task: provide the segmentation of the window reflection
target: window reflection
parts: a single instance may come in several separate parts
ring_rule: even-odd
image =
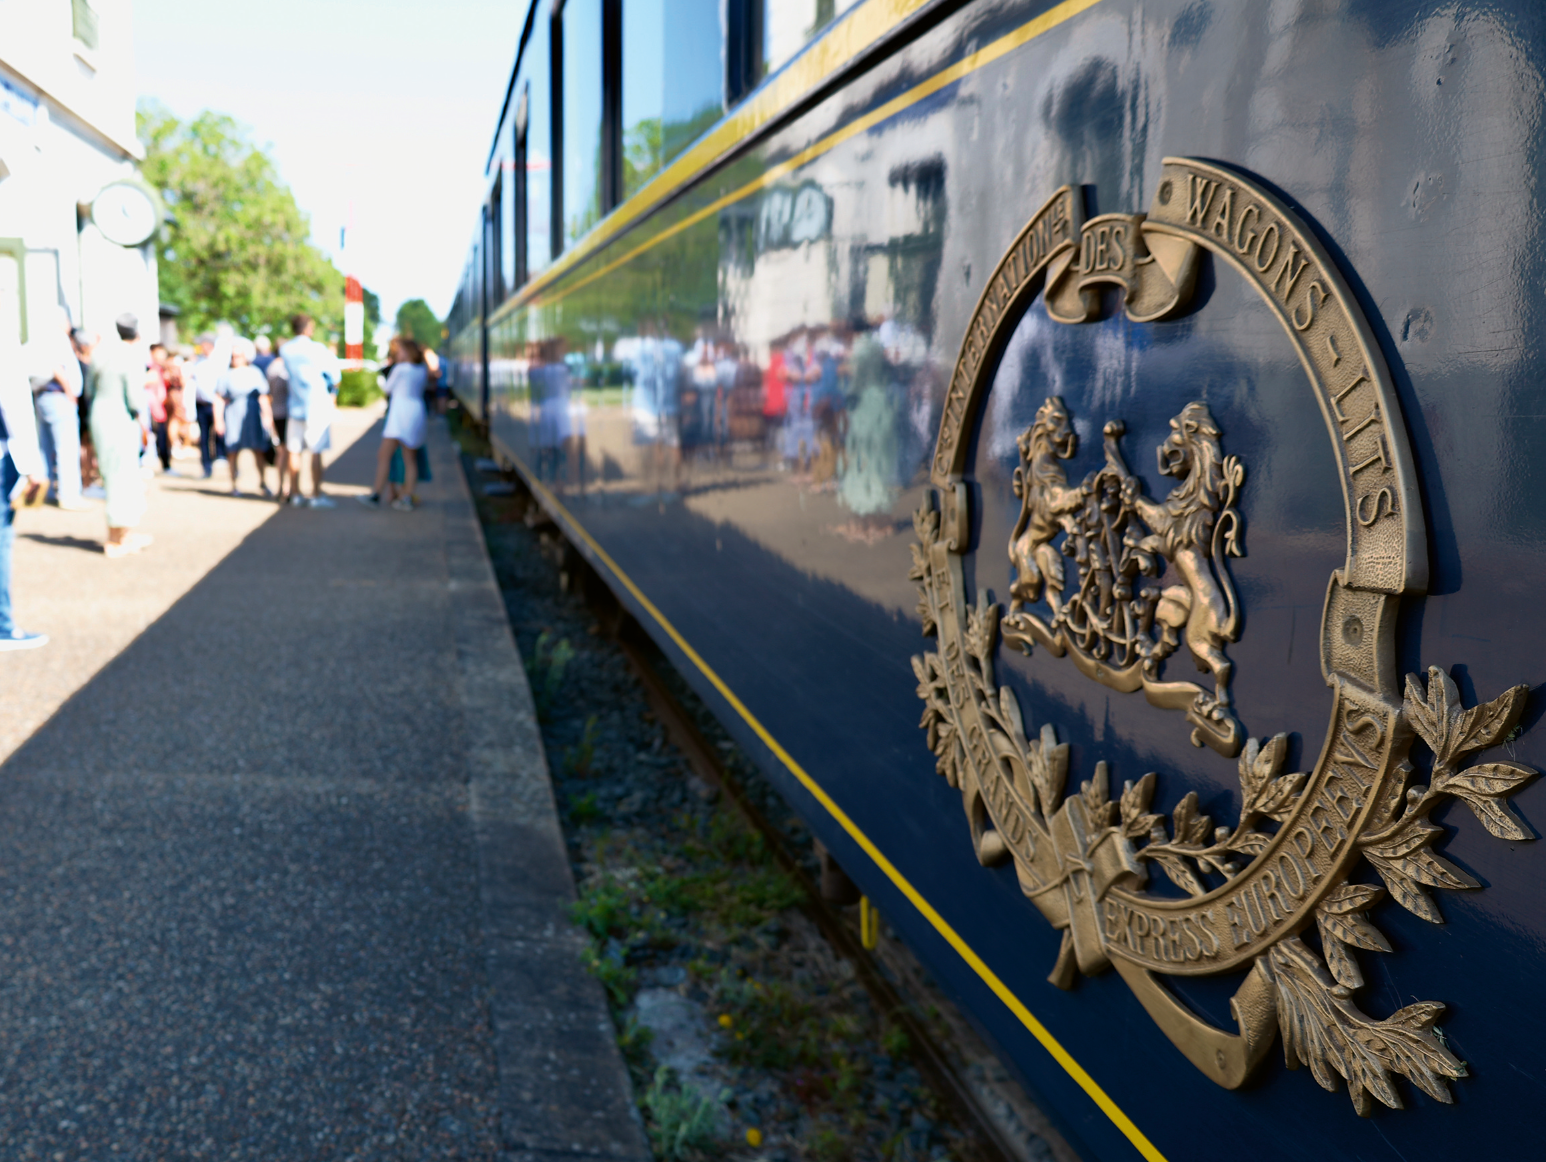
[[[526,207],[524,216],[526,275],[533,275],[545,269],[553,258],[551,227],[553,217],[551,198],[553,144],[550,21],[540,18],[534,21],[532,36],[523,55],[519,82],[525,102],[524,158]]]
[[[770,74],[780,69],[839,16],[855,5],[860,0],[763,0],[763,54],[765,74]]]
[[[605,211],[601,181],[602,159],[602,43],[601,0],[567,0],[561,11],[563,115],[563,174],[562,179],[563,247],[572,245],[600,220]]]
[[[631,196],[720,118],[723,111],[723,36],[718,0],[629,0],[623,5],[624,53],[623,64],[623,197]]]

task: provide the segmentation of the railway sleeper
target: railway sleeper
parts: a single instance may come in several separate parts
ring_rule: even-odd
[[[518,473],[509,471],[527,526],[540,532],[543,555],[557,568],[560,591],[581,597],[597,621],[597,631],[618,641],[669,739],[685,757],[704,793],[725,796],[764,839],[781,869],[799,885],[804,897],[801,908],[839,956],[848,961],[879,1012],[906,1031],[914,1064],[963,1126],[973,1131],[978,1162],[1080,1162],[1074,1152],[987,1043],[984,1035],[941,990],[910,950],[885,926],[872,952],[861,938],[858,905],[867,904],[858,886],[826,848],[807,831],[793,836],[773,824],[730,770],[674,690],[666,672],[670,663],[590,562],[567,537]]]

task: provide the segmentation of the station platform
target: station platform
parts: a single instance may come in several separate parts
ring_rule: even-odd
[[[53,638],[41,651],[0,655],[0,1133],[7,1158],[332,1158],[649,1159],[600,988],[579,965],[582,940],[565,915],[574,891],[528,687],[455,451],[441,423],[431,423],[432,474],[414,514],[368,509],[354,502],[373,475],[381,411],[341,413],[327,486],[337,509],[291,509],[225,495],[226,480],[164,475],[151,484],[146,528],[157,540],[143,555],[110,561],[100,553],[101,512],[26,511],[18,521],[14,594],[19,623]]]

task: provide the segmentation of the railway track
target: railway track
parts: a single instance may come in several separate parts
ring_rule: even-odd
[[[526,523],[540,534],[563,588],[582,597],[603,632],[619,645],[663,729],[699,779],[717,789],[764,839],[782,871],[799,886],[805,898],[801,908],[839,957],[847,960],[878,1011],[906,1032],[912,1063],[949,1108],[957,1124],[971,1136],[974,1162],[1080,1162],[1077,1156],[949,1000],[931,983],[925,970],[899,942],[861,931],[867,921],[878,930],[879,922],[847,875],[817,843],[813,860],[787,832],[771,820],[704,733],[673,687],[680,681],[658,648],[514,472],[503,472],[503,480],[514,486],[513,500],[524,506]]]

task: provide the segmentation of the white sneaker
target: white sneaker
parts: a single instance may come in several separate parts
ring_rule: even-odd
[[[337,507],[336,501],[325,495],[318,495],[310,498],[310,507],[317,508],[329,509]]]
[[[0,635],[0,652],[28,650],[37,648],[48,644],[49,639],[47,635],[39,633],[30,633],[14,627],[9,635]]]
[[[116,544],[109,542],[103,544],[104,554],[111,559],[117,559],[140,552],[153,543],[154,538],[150,534],[130,533],[123,541]]]

